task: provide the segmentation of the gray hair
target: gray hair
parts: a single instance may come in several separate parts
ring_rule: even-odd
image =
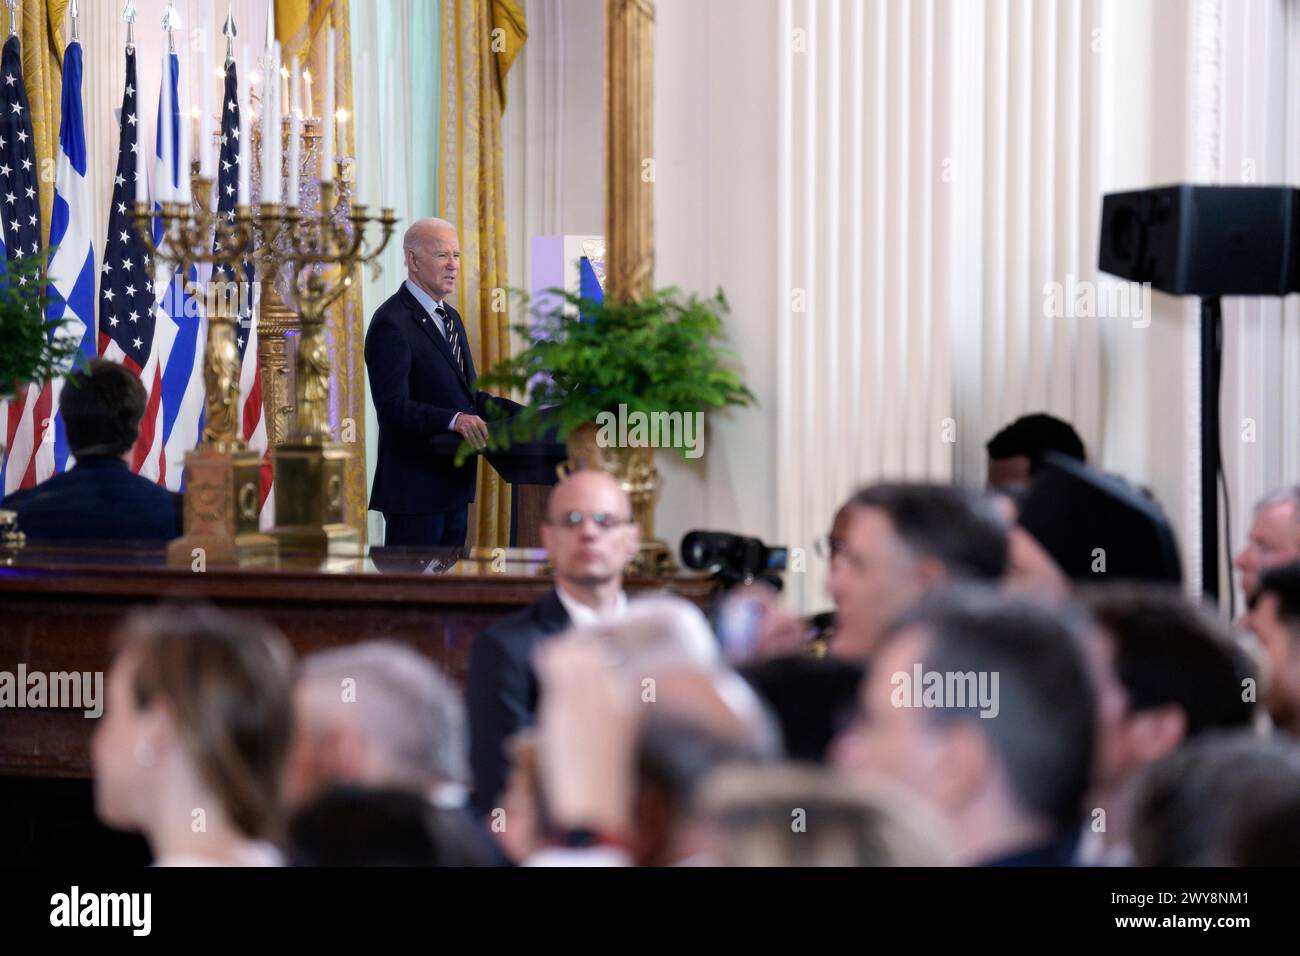
[[[444,219],[433,217],[415,220],[406,230],[403,236],[403,250],[404,254],[419,245],[423,237],[431,230],[437,228],[444,228],[456,233],[455,225]]]
[[[373,641],[310,654],[300,662],[299,681],[318,683],[336,693],[351,679],[355,698],[339,699],[340,711],[354,721],[370,746],[383,755],[397,785],[424,786],[434,782],[469,784],[467,715],[460,693],[432,662],[409,647],[390,641]]]
[[[1267,509],[1282,504],[1292,504],[1295,509],[1295,519],[1300,524],[1300,483],[1276,489],[1265,495],[1255,506],[1255,514],[1257,515]]]

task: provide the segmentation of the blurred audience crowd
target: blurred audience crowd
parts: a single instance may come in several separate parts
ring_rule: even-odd
[[[1076,575],[1021,523],[1026,498],[1048,460],[1082,462],[1086,451],[1067,423],[1030,415],[990,440],[989,490],[902,483],[865,486],[828,519],[830,626],[815,627],[760,580],[721,593],[710,614],[667,592],[627,597],[622,572],[641,542],[624,489],[604,472],[577,472],[552,489],[543,534],[555,580],[550,594],[474,639],[463,689],[420,651],[373,636],[294,660],[283,637],[265,624],[203,606],[163,607],[139,612],[122,626],[93,750],[97,813],[107,825],[144,834],[158,865],[1027,866],[1297,865],[1300,854],[1300,485],[1269,494],[1254,510],[1247,548],[1234,561],[1249,608],[1230,624],[1158,576]],[[748,627],[747,642],[719,640],[718,621]]]

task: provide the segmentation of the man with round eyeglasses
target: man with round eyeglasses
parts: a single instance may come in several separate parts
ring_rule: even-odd
[[[491,812],[505,786],[509,769],[505,742],[518,731],[533,724],[538,700],[538,684],[532,662],[534,648],[546,639],[574,627],[588,626],[625,612],[627,600],[623,590],[623,570],[640,549],[640,529],[632,517],[631,502],[619,481],[604,471],[586,470],[571,474],[551,490],[541,534],[554,576],[554,588],[535,603],[485,630],[471,647],[466,696],[470,716],[471,764],[474,777],[474,805],[481,814]]]

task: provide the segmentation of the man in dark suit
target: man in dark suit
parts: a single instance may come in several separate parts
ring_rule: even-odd
[[[365,339],[365,358],[379,426],[378,457],[369,507],[385,514],[385,545],[461,547],[465,544],[469,503],[474,499],[477,461],[455,467],[450,443],[435,451],[434,438],[456,434],[478,449],[488,441],[488,419],[508,415],[521,408],[518,404],[475,389],[476,373],[466,332],[459,313],[444,300],[455,291],[461,256],[455,227],[441,219],[426,219],[415,222],[406,232],[403,245],[409,279],[374,314]]]
[[[125,367],[107,360],[92,359],[86,372],[70,374],[61,392],[59,405],[75,467],[26,490],[15,492],[0,502],[0,508],[18,512],[18,528],[32,541],[67,540],[171,540],[180,534],[181,497],[130,471],[128,465],[148,396],[138,377]]]
[[[470,759],[474,780],[474,806],[481,815],[493,810],[507,782],[509,765],[504,746],[511,735],[533,723],[538,701],[538,683],[531,656],[537,644],[572,627],[592,625],[604,617],[621,615],[627,606],[622,586],[623,569],[638,551],[641,532],[632,517],[630,502],[620,483],[604,471],[579,471],[552,488],[541,536],[554,572],[555,588],[530,606],[483,631],[471,646],[466,696],[470,719]]]

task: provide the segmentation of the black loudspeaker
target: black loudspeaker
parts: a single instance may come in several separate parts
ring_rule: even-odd
[[[1100,270],[1131,281],[1150,283],[1153,288],[1170,294],[1209,297],[1236,295],[1282,295],[1300,291],[1300,190],[1282,186],[1229,186],[1181,184],[1103,196],[1099,264]]]
[[[1183,576],[1175,536],[1160,507],[1133,488],[1078,461],[1053,452],[1047,454],[1019,510],[1019,524],[1041,544],[1071,580],[1098,582],[1120,579],[1129,579],[1180,584]]]

